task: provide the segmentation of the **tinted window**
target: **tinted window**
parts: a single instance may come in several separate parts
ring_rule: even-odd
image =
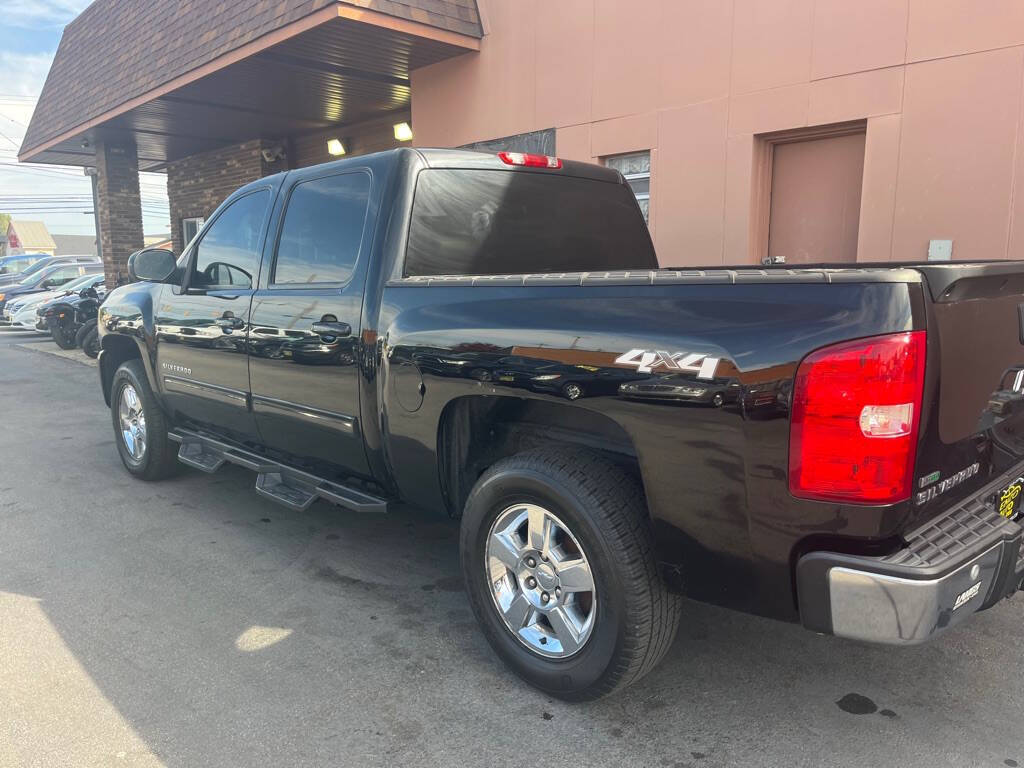
[[[344,283],[348,280],[358,257],[368,204],[370,178],[367,173],[358,172],[313,180],[296,185],[291,194],[280,237],[272,284]]]
[[[69,290],[81,290],[91,286],[96,283],[99,278],[95,275],[86,275],[86,276],[75,279],[65,284],[62,288]]]
[[[198,245],[191,281],[192,287],[199,288],[223,287],[228,288],[251,288],[257,277],[260,259],[259,242],[270,194],[268,190],[262,190],[238,199],[222,212],[205,233]]]
[[[432,169],[420,172],[415,194],[405,268],[405,275],[540,273],[656,268],[657,262],[644,220],[629,186],[549,173]]]
[[[84,270],[82,267],[72,266],[65,266],[54,269],[52,272],[45,273],[40,283],[48,283],[52,285],[62,285],[83,274]]]
[[[22,275],[27,277],[28,275],[36,273],[40,270],[48,266],[52,266],[54,260],[50,259],[44,260],[37,260],[27,267],[21,272]]]
[[[27,258],[23,259],[7,259],[0,262],[0,274],[13,274],[20,273],[36,261],[34,259]]]

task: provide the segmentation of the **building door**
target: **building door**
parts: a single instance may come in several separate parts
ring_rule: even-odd
[[[249,367],[253,408],[263,444],[298,457],[329,462],[351,473],[365,475],[369,472],[359,422],[360,324],[367,255],[372,237],[367,222],[372,178],[368,169],[339,170],[318,167],[290,172],[282,196],[284,212],[275,243],[268,244],[258,292],[254,296],[249,342]]]
[[[865,133],[859,132],[840,136],[775,143],[773,147],[768,256],[773,263],[783,257],[786,264],[856,262],[864,159]]]

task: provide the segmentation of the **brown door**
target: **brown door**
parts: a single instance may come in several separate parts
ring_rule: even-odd
[[[865,133],[775,144],[773,149],[771,199],[768,254],[770,258],[784,257],[786,264],[856,261],[864,157]]]

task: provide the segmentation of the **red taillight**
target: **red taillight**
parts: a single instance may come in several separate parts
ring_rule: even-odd
[[[798,367],[793,392],[789,470],[790,492],[797,497],[864,504],[884,504],[905,500],[910,496],[921,408],[926,352],[926,335],[923,330],[868,338],[827,347],[809,354]]]
[[[506,164],[516,166],[533,167],[555,169],[562,169],[562,162],[560,158],[549,156],[536,154],[512,152],[507,152],[503,151],[498,153],[499,158]]]

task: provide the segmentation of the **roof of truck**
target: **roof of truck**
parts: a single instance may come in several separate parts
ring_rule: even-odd
[[[432,148],[418,148],[417,151],[430,168],[446,168],[510,170],[574,176],[615,183],[620,183],[623,179],[617,170],[596,164],[562,159],[560,168],[556,169],[513,166],[506,163],[495,153],[458,149]]]

